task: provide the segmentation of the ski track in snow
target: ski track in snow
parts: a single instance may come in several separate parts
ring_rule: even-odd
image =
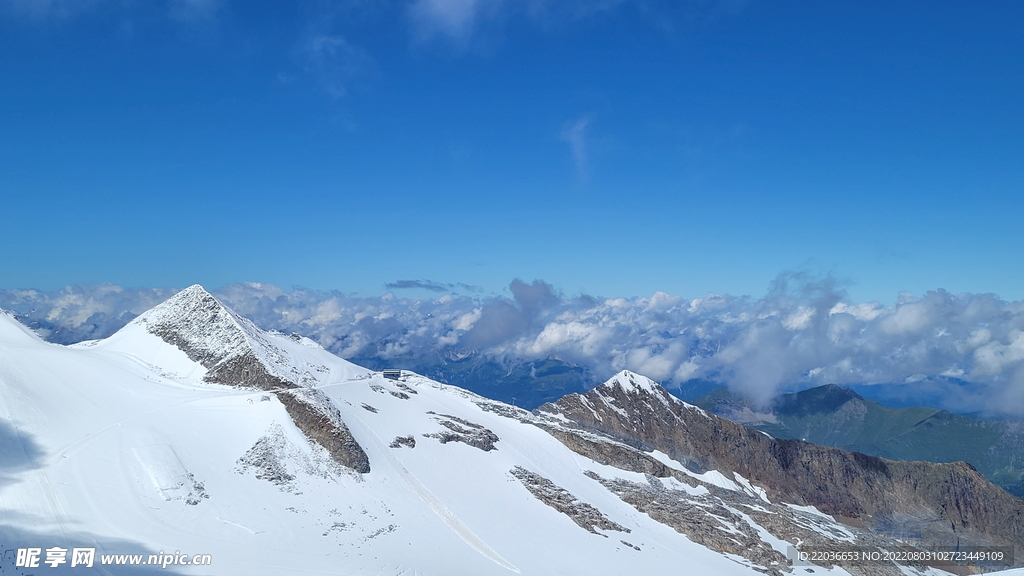
[[[426,505],[432,509],[445,523],[451,529],[471,547],[485,557],[506,569],[516,573],[521,573],[518,568],[502,558],[499,554],[490,547],[452,512],[410,472],[405,467],[393,454],[375,432],[360,417],[354,416],[355,420],[371,437],[378,450],[385,458],[389,464]]]
[[[64,536],[76,538],[84,542],[89,540],[76,530],[68,519],[63,507],[60,503],[59,497],[53,486],[45,465],[42,465],[36,472],[41,477],[41,483],[45,488],[46,497],[52,511],[54,520],[58,523]],[[5,355],[0,355],[0,367],[9,374],[14,374],[23,381],[28,382],[29,378],[18,366],[7,359]],[[5,402],[0,402],[0,408],[3,408],[3,417],[17,429],[15,422]],[[53,455],[42,459],[43,464],[48,462]]]

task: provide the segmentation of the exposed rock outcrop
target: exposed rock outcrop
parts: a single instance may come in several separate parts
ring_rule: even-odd
[[[416,444],[415,436],[409,435],[407,436],[400,436],[395,438],[389,445],[390,448],[400,448],[402,447],[415,448]]]
[[[687,536],[690,540],[711,549],[743,557],[760,566],[773,567],[769,572],[779,576],[781,568],[787,568],[790,564],[787,558],[767,544],[750,524],[715,498],[708,496],[695,498],[680,495],[678,491],[666,490],[657,479],[651,478],[647,485],[621,480],[605,479],[591,472],[591,477],[601,482],[604,486],[641,512]]]
[[[567,516],[575,523],[591,533],[602,535],[596,529],[630,532],[630,530],[610,520],[596,508],[589,504],[579,500],[566,490],[556,485],[550,480],[517,465],[509,472],[515,477],[537,498],[544,503]]]
[[[423,435],[429,438],[435,438],[443,444],[450,442],[460,442],[484,451],[497,450],[495,443],[499,441],[499,437],[490,430],[480,425],[455,416],[427,412],[433,416],[436,421],[448,430]]]
[[[360,473],[370,473],[369,459],[342,420],[340,414],[323,394],[315,390],[295,389],[280,392],[276,394],[299,429],[307,436],[325,448],[335,461]]]

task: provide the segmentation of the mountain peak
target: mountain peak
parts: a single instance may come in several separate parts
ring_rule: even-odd
[[[775,410],[778,414],[792,415],[797,414],[802,415],[833,412],[851,400],[865,400],[861,396],[848,387],[842,387],[835,384],[827,384],[798,392],[784,395],[777,399]]]
[[[191,359],[207,368],[207,381],[225,384],[254,386],[266,389],[294,386],[293,378],[279,367],[288,365],[282,349],[270,342],[265,332],[250,321],[232,311],[201,286],[196,284],[181,291],[133,320],[130,326],[140,327],[181,350]]]
[[[832,395],[840,395],[855,399],[862,399],[864,398],[848,386],[840,386],[834,383],[832,383],[817,387],[823,392]],[[813,388],[809,390],[815,390]]]
[[[201,284],[196,283],[180,291],[178,295],[186,294],[190,294],[211,295]]]
[[[617,387],[621,388],[625,393],[638,393],[643,392],[653,394],[659,394],[662,389],[660,385],[649,378],[632,372],[628,370],[623,370],[599,386],[599,388],[611,390]]]
[[[149,331],[178,346],[197,347],[201,349],[221,348],[224,353],[247,345],[246,332],[255,332],[255,326],[244,326],[251,323],[237,316],[200,285],[196,284],[183,290],[139,316],[134,322],[145,325]],[[171,340],[164,336],[170,336]]]
[[[210,319],[223,313],[228,313],[228,309],[198,283],[184,289],[142,314],[139,318],[147,322],[156,322],[177,317],[188,316],[194,319],[205,318]]]
[[[608,380],[584,394],[575,393],[569,394],[552,403],[545,403],[534,411],[539,414],[569,415],[584,427],[597,426],[601,418],[594,410],[595,406],[606,406],[621,416],[629,415],[625,424],[632,434],[634,425],[644,426],[646,422],[658,420],[667,413],[683,410],[709,417],[704,410],[678,399],[652,379],[627,370],[622,370]],[[589,414],[597,419],[592,422],[587,419]]]

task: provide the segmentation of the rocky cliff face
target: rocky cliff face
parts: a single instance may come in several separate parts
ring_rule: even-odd
[[[193,285],[137,318],[133,323],[144,326],[147,331],[181,350],[191,359],[208,369],[204,378],[207,382],[269,391],[283,404],[297,426],[305,435],[325,448],[336,462],[361,473],[370,472],[369,461],[364,451],[354,438],[338,412],[317,389],[309,387],[317,381],[311,373],[297,370],[299,363],[291,360],[286,351],[272,342],[273,337],[226,307],[199,285]]]
[[[764,490],[770,500],[813,506],[849,523],[925,545],[1024,545],[1024,502],[996,487],[965,462],[947,464],[893,461],[794,440],[779,440],[718,417],[675,398],[648,378],[624,371],[587,394],[573,394],[539,408],[537,413],[552,421],[567,422],[578,429],[611,438],[644,452],[659,450],[696,473],[712,470],[739,474]],[[566,445],[593,458],[608,448],[599,449],[573,438]]]

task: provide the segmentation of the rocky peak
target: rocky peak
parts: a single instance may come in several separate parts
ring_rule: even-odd
[[[286,369],[288,363],[285,352],[270,342],[265,332],[250,321],[234,313],[201,286],[197,284],[185,289],[133,320],[132,324],[140,326],[186,353],[189,358],[209,369],[205,379],[209,382],[266,389],[290,388],[298,386]]]
[[[680,414],[691,414],[704,418],[711,417],[703,410],[679,400],[658,384],[647,377],[624,370],[585,394],[570,394],[553,403],[547,403],[538,408],[536,412],[541,415],[552,415],[570,420],[577,427],[607,435],[642,450],[649,450],[663,442],[666,431],[673,430],[672,426],[680,421]]]
[[[584,395],[570,395],[564,399],[579,397],[579,402],[588,403],[596,403],[610,407],[618,414],[627,414],[630,420],[637,424],[647,419],[647,415],[664,415],[678,409],[701,414],[705,413],[701,409],[686,403],[673,396],[669,391],[653,380],[647,377],[624,369]],[[541,407],[541,411],[551,411],[563,403],[561,399],[556,404],[548,404]]]
[[[235,314],[201,286],[197,284],[185,289],[136,318],[131,324],[143,325],[148,331],[181,348],[195,360],[207,365],[241,354],[251,349],[254,341],[264,340],[260,335],[261,330],[249,321]]]
[[[627,411],[635,409],[634,404],[656,410],[665,409],[678,405],[694,410],[701,410],[676,398],[658,383],[647,377],[627,370],[623,370],[585,395],[590,401],[610,402]],[[657,408],[651,404],[652,400],[656,400]]]
[[[622,370],[597,388],[601,390],[612,390],[616,388],[620,388],[627,393],[648,393],[657,394],[662,388],[655,382],[649,378],[632,372],[627,370]]]

